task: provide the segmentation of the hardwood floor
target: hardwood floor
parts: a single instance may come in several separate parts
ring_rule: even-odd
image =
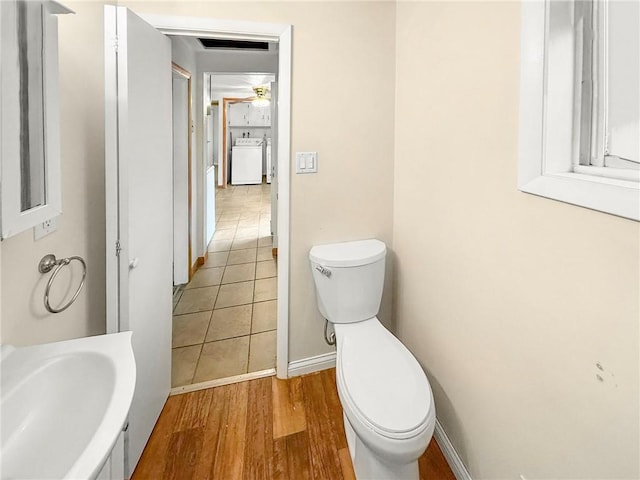
[[[270,377],[169,397],[131,480],[162,479],[189,480],[218,479],[222,480],[251,479],[306,480],[355,480],[344,431],[341,407],[335,385],[335,370],[331,369],[287,380],[280,380]],[[433,439],[419,463],[421,480],[456,480],[436,443]]]

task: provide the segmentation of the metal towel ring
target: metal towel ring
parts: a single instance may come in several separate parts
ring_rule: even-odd
[[[67,309],[78,297],[85,283],[87,269],[86,264],[83,258],[79,256],[73,256],[57,260],[54,254],[48,254],[43,257],[40,262],[38,268],[39,272],[44,274],[49,272],[55,268],[46,286],[44,296],[44,305],[47,310],[52,313],[59,313]],[[83,274],[81,282],[75,293],[69,302],[60,308],[54,308],[50,306],[49,299],[50,289],[54,280],[61,269],[63,267],[70,264],[74,260],[79,261],[83,267]]]

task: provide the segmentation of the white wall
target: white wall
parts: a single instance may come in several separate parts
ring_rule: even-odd
[[[77,14],[59,16],[59,53],[61,124],[62,214],[58,220],[58,230],[36,242],[31,229],[2,242],[1,295],[1,342],[19,345],[33,344],[105,333],[105,277],[104,130],[104,72],[103,2],[86,2],[64,1],[65,5],[74,10]],[[85,288],[72,306],[60,314],[49,314],[42,303],[47,277],[42,275],[36,270],[40,259],[49,252],[61,258],[79,254],[86,260],[88,273]],[[74,264],[72,279],[62,273],[54,287],[60,294],[66,287],[75,289],[81,273]]]
[[[639,399],[640,238],[639,223],[516,191],[517,174],[520,8],[516,2],[401,2],[397,3],[396,110],[394,185],[394,248],[396,256],[396,319],[399,335],[426,369],[435,395],[438,418],[475,479],[566,479],[639,479]]]

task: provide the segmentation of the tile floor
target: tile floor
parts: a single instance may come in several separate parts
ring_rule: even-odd
[[[209,247],[208,260],[194,275],[190,283],[174,297],[172,368],[172,388],[268,369],[275,368],[276,333],[277,261],[272,255],[270,189],[270,184],[249,186],[229,186],[225,189],[218,189],[216,196],[216,231]]]

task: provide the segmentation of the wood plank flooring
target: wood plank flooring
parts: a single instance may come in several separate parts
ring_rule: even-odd
[[[133,475],[132,480],[237,480],[355,480],[343,426],[342,411],[335,384],[335,370],[331,369],[287,380],[280,380],[270,377],[169,397]],[[433,439],[419,462],[421,480],[456,480],[436,443]]]

